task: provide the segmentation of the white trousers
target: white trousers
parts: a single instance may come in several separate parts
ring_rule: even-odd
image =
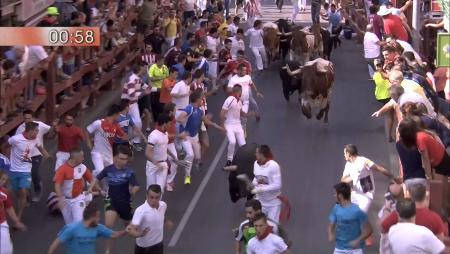
[[[293,3],[293,11],[291,16],[291,20],[294,22],[296,19],[296,17],[300,10],[299,6],[299,2],[295,3],[297,4]]]
[[[279,223],[279,221],[281,210],[281,201],[279,205],[271,206],[264,206],[266,205],[262,204],[262,212],[270,219],[277,223]]]
[[[56,159],[55,168],[55,172],[61,166],[69,159],[70,155],[70,153],[58,151],[56,154]]]
[[[258,71],[259,70],[263,70],[265,65],[266,67],[267,65],[267,55],[264,47],[251,47],[251,50],[255,57],[255,59]]]
[[[64,204],[62,211],[61,211],[66,225],[74,222],[78,222],[82,220],[83,218],[83,213],[86,206],[87,205],[85,201],[85,196],[86,195],[82,194],[78,196],[78,197],[70,199],[65,199]]]
[[[156,165],[148,161],[147,160],[146,167],[146,177],[147,179],[146,188],[147,190],[149,186],[153,184],[159,184],[163,192],[167,182],[168,167],[167,162],[159,162],[160,165],[162,165],[162,169],[161,169]]]
[[[13,247],[10,235],[9,228],[9,227],[6,221],[0,224],[0,254],[12,254],[13,252]]]
[[[170,172],[167,177],[167,183],[170,183],[174,181],[177,171],[177,167],[179,166],[175,163],[173,158],[169,156],[170,166]],[[177,153],[174,142],[168,144],[168,151],[169,151],[176,157],[177,157]]]
[[[225,124],[224,128],[225,126],[228,141],[228,145],[227,160],[232,161],[234,156],[235,151],[236,143],[240,146],[238,147],[245,145],[246,143],[244,132],[242,124]]]
[[[105,167],[110,165],[113,164],[113,161],[111,157],[109,156],[105,156],[102,154],[98,152],[91,152],[91,158],[94,165],[94,168],[93,175],[96,177]]]
[[[132,120],[136,126],[139,130],[142,130],[142,120],[141,120],[139,108],[138,103],[134,103],[129,106],[129,112],[128,112],[131,117]],[[139,144],[141,140],[141,137],[133,130],[132,129],[133,137],[132,142],[136,144]]]
[[[369,210],[370,206],[372,202],[372,199],[366,195],[358,192],[352,191],[351,194],[351,202],[357,205],[358,205],[359,208],[367,214]]]
[[[199,141],[199,136],[198,134],[193,137],[188,136],[183,140],[181,142],[183,149],[186,153],[186,157],[185,160],[187,163],[185,174],[186,176],[190,176],[191,174],[192,165],[194,161],[194,159],[200,160],[201,158],[201,147]]]

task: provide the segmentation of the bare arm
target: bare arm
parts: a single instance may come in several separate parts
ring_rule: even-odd
[[[235,242],[235,246],[234,250],[235,248],[235,253],[237,254],[241,254],[241,242],[236,240]]]
[[[126,234],[126,231],[124,230],[120,230],[122,231],[114,231],[110,238],[114,239],[117,238],[121,237]]]
[[[369,169],[377,171],[390,178],[394,180],[396,180],[396,178],[390,171],[379,165],[375,164]]]
[[[422,165],[425,170],[426,175],[428,179],[432,179],[433,174],[432,171],[431,162],[428,153],[428,151],[423,151],[422,153],[421,151]]]
[[[142,140],[146,140],[146,138],[144,134],[143,135],[142,131],[138,126],[134,125],[133,128],[134,131],[138,133],[137,134],[141,137]]]
[[[327,230],[328,232],[328,240],[331,241],[335,241],[335,232],[336,224],[334,223],[330,223],[328,226]]]
[[[50,156],[46,149],[42,146],[36,146],[37,148],[41,153],[45,159],[49,159],[50,157]]]
[[[52,254],[55,253],[55,252],[60,244],[60,242],[58,238],[56,238],[52,243],[49,248],[48,253],[48,254]]]
[[[149,228],[144,229],[142,232],[140,232],[137,225],[133,225],[131,224],[126,228],[126,232],[131,236],[136,238],[141,237],[143,237],[148,231],[149,233]]]
[[[388,111],[393,109],[393,105],[390,103],[386,103],[384,106],[377,111],[372,114],[372,117],[380,117],[378,116],[382,115]]]
[[[13,207],[9,207],[11,208],[6,209],[6,212],[9,218],[13,221],[14,225],[14,227],[19,229],[23,231],[26,231],[27,228],[26,227],[20,220],[17,216]]]

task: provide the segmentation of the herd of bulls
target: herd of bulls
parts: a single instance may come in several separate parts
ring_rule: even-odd
[[[309,120],[312,116],[312,108],[316,105],[319,109],[316,118],[328,124],[328,113],[330,105],[330,98],[334,77],[333,64],[329,61],[332,49],[338,45],[339,41],[337,35],[332,34],[318,24],[304,28],[299,26],[295,27],[291,26],[287,20],[283,19],[279,19],[274,23],[266,23],[264,27],[264,43],[268,57],[269,63],[278,57],[287,64],[280,69],[280,77],[282,81],[283,93],[286,100],[297,90],[299,94],[299,102],[301,106],[302,112]],[[309,61],[314,58],[315,60]]]

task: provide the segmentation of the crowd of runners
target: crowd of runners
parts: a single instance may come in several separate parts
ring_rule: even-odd
[[[144,0],[138,4],[136,30],[142,53],[138,62],[130,66],[122,85],[121,99],[109,107],[105,115],[84,128],[74,125],[74,115],[68,113],[49,125],[33,118],[35,112],[23,110],[24,123],[17,128],[15,135],[2,137],[0,144],[0,254],[14,253],[9,227],[26,231],[22,218],[30,202],[40,202],[44,187],[54,190],[47,202],[50,210],[60,210],[66,225],[50,245],[48,253],[55,253],[62,244],[68,253],[96,254],[96,240],[101,237],[108,239],[101,253],[114,253],[113,239],[127,235],[135,237],[135,253],[163,253],[163,232],[169,221],[165,219],[165,211],[171,207],[163,201],[165,192],[176,192],[175,179],[182,176],[185,186],[200,180],[192,177],[192,170],[201,170],[210,146],[208,132],[220,131],[228,138],[225,168],[231,166],[237,149],[247,143],[247,121],[264,117],[259,110],[257,99],[263,103],[264,97],[253,80],[254,74],[268,68],[268,61],[263,42],[263,22],[258,19],[262,8],[257,0],[237,1],[234,15],[230,14],[230,1],[200,1],[192,0],[168,1]],[[364,39],[364,56],[368,62],[370,78],[375,84],[375,97],[381,104],[374,117],[386,116],[387,141],[395,141],[401,166],[400,177],[359,154],[357,146],[349,144],[344,147],[345,166],[339,183],[335,185],[336,203],[329,216],[328,240],[337,242],[334,253],[364,253],[364,245],[373,245],[373,231],[368,219],[369,208],[374,198],[375,185],[373,170],[391,179],[385,205],[380,213],[381,229],[380,253],[444,253],[448,237],[448,214],[429,210],[430,179],[438,179],[447,182],[450,171],[450,123],[444,87],[450,76],[448,69],[436,69],[424,62],[407,41],[411,40],[400,9],[396,9],[388,4],[370,6],[370,20]],[[288,253],[292,243],[280,223],[282,174],[269,145],[258,145],[249,192],[251,197],[245,204],[246,219],[236,229],[235,253],[262,254]],[[44,138],[57,140],[54,186],[42,186],[39,170],[42,159],[50,158]],[[329,19],[331,30],[336,30],[343,22],[338,3],[332,3],[330,12],[322,10],[322,18]],[[220,112],[209,112],[207,102],[214,96],[224,91],[227,95]],[[92,25],[85,19],[93,9],[83,9],[67,15],[68,23],[75,17],[80,25]],[[135,153],[144,153],[147,161],[141,168],[131,168],[129,162]],[[48,10],[47,25],[57,26],[58,9],[52,6]],[[146,200],[134,210],[131,202],[138,191],[146,191]],[[318,23],[321,7],[320,1],[312,1],[312,23]],[[96,198],[104,198],[104,225],[100,223],[100,209],[91,201]],[[94,168],[87,168],[82,142],[87,146]],[[297,12],[305,10],[305,3],[294,2],[296,7],[291,18],[295,21]],[[119,2],[115,10],[128,7],[130,1],[108,1],[110,5]],[[127,225],[121,232],[111,230],[119,219]],[[137,179],[135,171],[144,169],[146,173],[145,183]],[[246,54],[251,51],[257,65],[255,71]],[[115,36],[107,39],[108,47],[117,43]],[[105,29],[112,29],[113,20],[106,20]],[[448,198],[444,198],[443,207],[448,210]],[[220,115],[214,122],[211,114]],[[449,197],[445,187],[442,196]],[[17,205],[14,209],[13,195]]]

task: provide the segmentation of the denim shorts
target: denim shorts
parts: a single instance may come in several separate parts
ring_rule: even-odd
[[[21,189],[30,189],[31,183],[31,172],[11,172],[10,170],[9,174],[11,186],[12,190],[17,191]]]

